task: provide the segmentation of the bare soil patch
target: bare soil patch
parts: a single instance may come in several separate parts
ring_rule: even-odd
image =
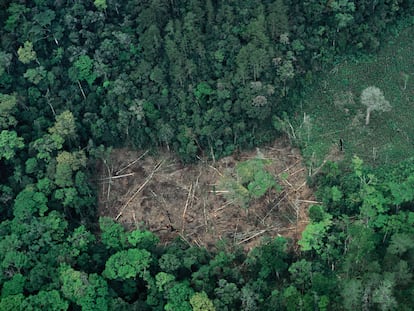
[[[221,239],[231,245],[242,245],[246,251],[257,245],[263,236],[284,236],[297,241],[308,222],[307,211],[309,206],[316,203],[312,192],[306,184],[307,170],[303,165],[299,150],[292,148],[285,139],[276,141],[271,145],[257,150],[223,158],[217,161],[201,161],[196,164],[184,166],[171,152],[161,152],[156,156],[151,156],[148,152],[123,149],[113,150],[108,161],[100,163],[99,215],[112,217],[129,229],[137,228],[150,230],[158,235],[163,243],[180,237],[189,243],[213,249]],[[243,208],[226,199],[226,189],[219,189],[220,178],[232,173],[237,163],[257,157],[259,155],[272,161],[266,168],[282,187],[282,191],[270,190],[262,198],[252,201],[248,208]]]

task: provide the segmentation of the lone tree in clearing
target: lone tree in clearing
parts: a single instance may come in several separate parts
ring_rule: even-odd
[[[379,88],[374,86],[370,86],[363,90],[361,96],[361,102],[363,105],[367,107],[366,119],[366,123],[364,124],[368,125],[370,120],[370,115],[372,111],[390,111],[391,107],[390,103],[386,100],[383,93]]]

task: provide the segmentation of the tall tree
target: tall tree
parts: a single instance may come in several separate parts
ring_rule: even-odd
[[[370,121],[370,116],[372,111],[376,111],[385,112],[391,110],[391,106],[389,102],[385,98],[383,92],[379,88],[374,86],[371,86],[364,89],[361,94],[361,103],[367,107],[366,116],[366,120],[365,124],[368,125]]]

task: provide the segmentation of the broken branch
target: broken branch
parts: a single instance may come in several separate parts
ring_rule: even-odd
[[[103,181],[117,179],[130,176],[132,176],[136,173],[129,173],[127,174],[119,175],[107,177],[99,179],[99,181]]]
[[[119,213],[116,217],[115,220],[117,220],[122,216],[123,212],[132,200],[137,196],[148,183],[152,178],[155,173],[160,169],[164,161],[161,161],[155,166],[153,170],[144,182],[138,189],[130,198],[124,205],[121,209]]]
[[[130,163],[116,172],[115,175],[117,175],[129,167],[133,165],[144,157],[148,152],[148,150],[146,151],[139,157],[135,160]]]
[[[182,217],[182,227],[181,231],[183,234],[184,230],[185,220],[185,215],[190,201],[190,197],[192,192],[193,184],[191,184],[188,192],[187,198],[183,212]]]
[[[260,231],[245,239],[242,239],[244,240],[238,242],[237,244],[239,244],[239,245],[248,241],[266,232],[267,230],[268,229],[264,229]]]

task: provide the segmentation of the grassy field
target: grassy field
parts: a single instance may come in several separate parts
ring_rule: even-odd
[[[376,56],[372,56],[369,60],[357,63],[345,62],[339,65],[329,72],[319,76],[318,82],[306,92],[297,122],[297,129],[305,158],[316,165],[325,159],[337,156],[343,156],[348,159],[354,155],[361,157],[364,161],[373,165],[380,165],[397,162],[414,155],[414,28],[410,28],[401,32],[399,36],[388,41]],[[365,108],[360,101],[361,91],[369,86],[380,87],[393,109],[388,112],[372,112],[369,126],[365,126]],[[339,152],[339,139],[343,139],[344,153]]]

